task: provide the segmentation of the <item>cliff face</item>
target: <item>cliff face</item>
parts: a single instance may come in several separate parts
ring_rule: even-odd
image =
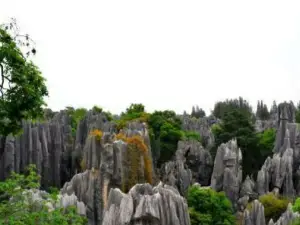
[[[66,111],[61,111],[54,116],[50,121],[41,123],[23,122],[23,133],[17,137],[9,136],[6,140],[4,153],[0,161],[0,179],[2,180],[8,177],[11,171],[19,172],[23,172],[26,167],[30,164],[36,164],[38,171],[42,177],[41,183],[43,187],[55,186],[60,187],[75,174],[80,170],[80,161],[87,136],[89,131],[95,128],[105,131],[110,131],[114,129],[114,125],[106,120],[105,116],[101,114],[95,114],[90,111],[82,121],[78,124],[76,138],[72,136],[71,120]]]

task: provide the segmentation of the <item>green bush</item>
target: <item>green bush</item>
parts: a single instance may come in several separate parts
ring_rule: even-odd
[[[58,225],[56,224],[69,225],[73,224],[80,225],[88,224],[86,218],[77,214],[75,207],[69,207],[65,209],[61,208],[57,208],[49,212],[49,208],[45,204],[46,200],[42,200],[41,205],[34,201],[32,201],[29,194],[26,190],[39,188],[40,186],[39,182],[40,178],[35,171],[36,167],[32,165],[28,167],[25,175],[12,173],[11,177],[3,182],[0,182],[0,224],[11,225]],[[55,202],[58,195],[54,196],[58,191],[52,188],[52,194],[47,195],[47,201]]]
[[[236,224],[236,220],[232,206],[230,200],[225,196],[224,192],[216,192],[211,189],[192,186],[189,190],[187,199],[189,208],[189,212],[191,221],[191,225],[232,225]]]
[[[285,212],[287,208],[289,201],[289,200],[281,196],[277,197],[272,193],[264,195],[263,195],[259,197],[259,201],[261,202],[264,207],[264,210],[266,222],[267,222],[272,218],[274,222],[275,221],[281,216],[281,214]]]
[[[184,139],[189,140],[195,140],[201,142],[202,140],[200,134],[197,132],[189,131],[185,131],[184,134]]]

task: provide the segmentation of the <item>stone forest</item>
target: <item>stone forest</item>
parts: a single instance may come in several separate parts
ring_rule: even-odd
[[[91,109],[67,107],[57,112],[45,107],[44,97],[48,95],[44,80],[36,66],[28,58],[37,51],[31,46],[29,37],[25,35],[24,46],[30,48],[28,52],[23,53],[18,46],[20,34],[11,32],[15,22],[0,28],[0,64],[2,78],[0,108],[0,132],[1,136],[0,151],[0,224],[37,225],[67,224],[112,225],[276,225],[300,224],[300,105],[290,101],[278,103],[274,102],[269,109],[263,101],[259,100],[255,111],[243,97],[216,102],[210,115],[197,106],[179,115],[171,110],[147,112],[142,103],[133,103],[118,116],[95,106]],[[4,86],[4,80],[12,85]]]

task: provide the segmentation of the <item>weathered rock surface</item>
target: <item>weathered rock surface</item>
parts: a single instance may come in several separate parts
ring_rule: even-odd
[[[257,180],[257,191],[259,195],[262,195],[272,191],[276,193],[281,193],[285,196],[292,197],[300,191],[300,175],[299,167],[300,165],[300,159],[299,155],[300,149],[300,133],[297,125],[295,122],[295,110],[293,104],[283,103],[278,106],[277,120],[278,118],[277,125],[278,125],[277,130],[275,144],[273,151],[274,151],[274,155],[272,157],[268,157],[265,162],[261,169],[258,173]]]
[[[182,126],[183,130],[198,132],[202,139],[204,147],[211,146],[214,144],[214,137],[210,128],[211,123],[210,119],[206,117],[198,119],[196,118],[192,118],[189,116],[183,116],[182,119]]]
[[[88,132],[93,128],[97,128],[106,131],[110,131],[114,129],[113,124],[107,121],[105,115],[101,114],[96,114],[92,111],[88,112],[85,118],[79,123],[76,135],[76,139],[72,136],[71,119],[65,110],[62,110],[54,115],[54,116],[50,121],[38,123],[28,122],[23,121],[23,133],[19,136],[14,137],[10,136],[6,139],[4,154],[0,160],[0,180],[5,179],[13,171],[18,173],[23,171],[30,164],[36,164],[38,171],[42,177],[41,183],[43,187],[55,186],[60,187],[78,171],[79,167],[80,158],[82,154]]]
[[[122,140],[115,140],[110,133],[104,133],[100,141],[96,136],[88,136],[84,147],[82,163],[87,171],[75,175],[70,182],[66,182],[61,192],[71,195],[73,192],[77,196],[79,200],[84,202],[87,207],[87,216],[90,224],[94,225],[98,225],[102,223],[103,216],[102,218],[103,211],[107,203],[108,193],[111,188],[121,188],[126,190],[137,183],[142,183],[146,182],[149,176],[153,176],[150,144],[147,131],[144,124],[134,123],[130,123],[127,128],[122,131],[125,138],[126,137],[130,137],[137,136],[141,138],[147,147],[148,151],[144,153],[137,149],[134,152],[134,157],[137,161],[132,161],[131,156],[132,150],[128,144]],[[145,165],[145,162],[150,162],[150,171],[148,165]],[[149,161],[144,160],[145,156]]]
[[[236,204],[238,200],[239,196],[239,192],[242,180],[242,170],[241,166],[242,154],[240,149],[238,148],[236,140],[232,140],[227,143],[220,145],[217,151],[216,157],[215,158],[213,171],[211,179],[211,186],[214,190],[219,191],[224,191],[233,204],[236,209]]]
[[[295,219],[300,217],[299,213],[294,213],[292,210],[292,206],[293,205],[289,204],[287,209],[275,223],[274,223],[273,219],[270,219],[270,221],[265,221],[264,208],[262,204],[257,200],[256,200],[251,203],[251,207],[250,212],[247,210],[245,210],[243,219],[242,224],[245,225],[288,225]]]
[[[177,150],[175,154],[175,159],[164,164],[161,170],[161,180],[165,183],[172,186],[177,188],[182,195],[184,195],[191,184],[196,182],[204,186],[208,186],[210,183],[210,175],[211,177],[213,163],[212,162],[212,158],[209,151],[205,150],[199,142],[194,140],[188,141],[179,141]]]
[[[154,187],[148,184],[137,184],[133,187],[131,189],[128,194],[124,194],[118,189],[111,189],[109,195],[106,209],[104,213],[103,225],[119,225],[123,224],[140,225],[190,225],[190,221],[188,211],[188,207],[184,199],[176,190],[169,186],[160,183],[158,186]]]

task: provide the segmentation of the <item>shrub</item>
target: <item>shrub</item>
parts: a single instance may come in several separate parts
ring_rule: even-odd
[[[259,197],[259,201],[261,202],[264,207],[264,210],[266,222],[267,222],[272,218],[275,222],[281,215],[281,214],[285,212],[287,208],[289,201],[289,200],[281,196],[277,197],[272,193],[268,193],[270,194],[266,194]]]
[[[195,140],[199,142],[203,141],[202,140],[200,134],[197,132],[189,131],[185,131],[184,134],[184,139],[189,140]]]
[[[103,135],[103,132],[102,131],[98,129],[95,129],[91,131],[90,134],[91,136],[95,136],[97,140],[99,140],[100,141]]]
[[[236,220],[233,214],[234,214],[231,202],[225,195],[224,192],[216,192],[209,188],[204,188],[193,186],[189,189],[187,199],[189,208],[189,212],[191,221],[191,225],[197,225],[201,224],[206,225],[232,225],[236,224]]]

